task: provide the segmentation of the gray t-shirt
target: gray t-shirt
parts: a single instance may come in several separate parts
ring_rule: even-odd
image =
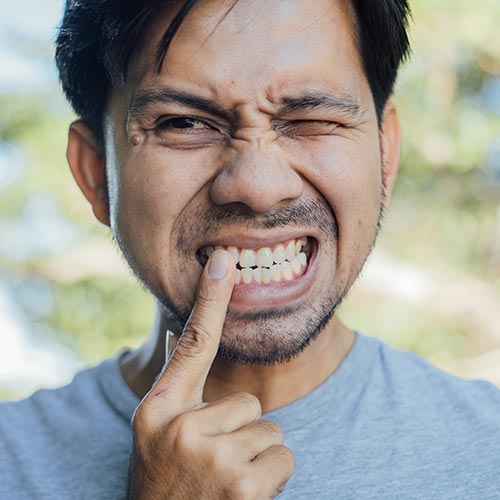
[[[280,499],[334,500],[363,499],[475,500],[500,499],[500,390],[486,381],[466,381],[446,374],[416,355],[394,349],[374,338],[358,334],[354,346],[342,364],[328,380],[305,397],[264,416],[277,422],[284,430],[287,444],[296,454],[296,471]],[[65,500],[78,499],[111,500],[125,498],[127,470],[131,441],[130,419],[139,401],[126,384],[119,370],[118,357],[77,374],[71,385],[55,390],[41,390],[24,401],[0,403],[0,498],[12,500]]]

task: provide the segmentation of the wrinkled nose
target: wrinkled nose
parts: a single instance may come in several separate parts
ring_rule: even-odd
[[[265,213],[270,212],[300,197],[304,188],[303,180],[287,159],[284,151],[276,143],[272,143],[264,145],[253,142],[248,142],[237,146],[228,151],[222,167],[210,188],[210,195],[214,203],[219,205],[236,204],[244,204],[247,208],[256,213]]]

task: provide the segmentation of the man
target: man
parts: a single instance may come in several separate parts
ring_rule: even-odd
[[[25,401],[1,405],[1,498],[262,499],[277,497],[295,499],[486,499],[500,498],[500,393],[491,383],[464,381],[439,371],[415,355],[394,350],[379,341],[348,329],[334,313],[360,272],[376,238],[383,209],[387,205],[399,162],[400,128],[395,107],[389,99],[399,64],[408,52],[406,0],[370,2],[339,0],[224,0],[121,2],[114,0],[68,1],[57,42],[57,61],[64,90],[81,119],[70,125],[67,156],[73,175],[99,221],[109,227],[132,270],[158,301],[158,315],[152,334],[144,346],[79,374],[69,386],[53,391],[41,391]],[[165,332],[173,347],[165,364]]]

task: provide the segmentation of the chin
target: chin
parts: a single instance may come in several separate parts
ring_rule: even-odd
[[[221,339],[218,354],[218,358],[227,362],[238,364],[261,365],[270,365],[288,362],[297,357],[315,341],[333,317],[335,311],[342,300],[343,294],[333,293],[328,296],[310,303],[292,307],[242,313],[238,311],[228,313]]]

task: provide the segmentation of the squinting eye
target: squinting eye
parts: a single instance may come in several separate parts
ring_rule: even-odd
[[[207,147],[221,143],[227,140],[227,136],[218,124],[213,122],[209,119],[199,118],[193,116],[163,115],[157,118],[153,127],[146,130],[154,136],[158,140],[157,144],[163,146],[178,149],[193,149]]]
[[[165,119],[157,124],[156,129],[159,130],[175,129],[179,130],[192,129],[205,129],[210,127],[203,122],[197,119],[190,117],[172,117],[174,118]]]
[[[316,120],[296,120],[283,124],[279,129],[283,135],[296,136],[318,136],[331,134],[338,128],[339,124],[335,122]]]

